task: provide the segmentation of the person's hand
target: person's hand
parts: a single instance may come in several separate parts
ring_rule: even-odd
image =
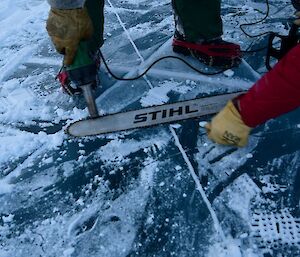
[[[295,14],[297,17],[295,21],[294,22],[296,25],[300,26],[300,11],[297,11]]]
[[[244,124],[241,118],[240,114],[231,101],[229,101],[225,107],[212,119],[211,123],[206,124],[206,128],[208,137],[213,141],[220,144],[237,146],[241,147],[246,145],[248,141],[248,137],[251,130],[251,128]]]
[[[51,8],[47,22],[46,28],[51,39],[55,47],[58,52],[65,55],[64,60],[64,65],[71,65],[74,59],[79,44],[81,40],[85,40],[90,38],[93,33],[93,27],[92,22],[85,8],[81,9],[62,10]]]

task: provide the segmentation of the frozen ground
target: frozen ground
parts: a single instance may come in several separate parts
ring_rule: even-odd
[[[82,99],[71,99],[62,93],[54,79],[62,59],[55,53],[45,31],[45,22],[49,8],[45,0],[0,0],[0,220],[0,256],[26,257],[31,256],[56,257],[103,256],[112,257],[155,256],[164,257],[169,256],[192,257],[196,256],[223,257],[300,256],[299,167],[300,160],[299,110],[270,121],[253,131],[249,145],[242,149],[218,146],[208,140],[197,119],[174,124],[83,139],[74,139],[64,135],[63,128],[66,123],[87,116]],[[200,76],[176,61],[166,61],[154,67],[145,78],[131,83],[117,82],[110,78],[104,70],[100,71],[102,86],[98,91],[97,103],[103,114],[211,94],[247,89],[264,69],[262,52],[245,55],[245,61],[231,78],[223,74],[215,77]],[[114,71],[120,75],[135,75],[159,56],[171,54],[170,41],[173,31],[173,20],[169,1],[126,0],[122,1],[111,0],[106,3],[106,20],[104,53]],[[238,27],[239,23],[250,22],[262,18],[266,8],[263,0],[250,1],[224,0],[222,4],[226,39],[239,42],[243,49],[264,47],[267,38],[252,39],[245,36]],[[271,0],[271,15],[265,23],[249,28],[249,32],[255,34],[270,30],[286,33],[285,19],[294,11],[284,0]],[[126,34],[120,23],[121,19],[126,30]],[[199,65],[188,58],[193,65]]]

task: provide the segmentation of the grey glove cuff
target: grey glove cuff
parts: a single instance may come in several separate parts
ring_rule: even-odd
[[[61,9],[72,9],[81,8],[83,7],[86,0],[48,0],[48,2],[52,8]]]

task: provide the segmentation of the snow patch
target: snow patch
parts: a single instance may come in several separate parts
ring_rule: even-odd
[[[201,121],[200,123],[199,121],[199,125],[201,128],[205,128],[205,126],[209,123],[206,121]]]
[[[73,253],[75,249],[72,247],[69,248],[65,250],[64,249],[63,256],[66,257],[71,257],[71,256]]]
[[[3,194],[10,193],[12,190],[13,186],[8,183],[7,181],[1,180],[0,181],[0,195]]]
[[[159,149],[166,145],[170,138],[170,135],[166,134],[167,133],[163,133],[160,135],[156,135],[155,138],[151,138],[140,141],[132,140],[123,140],[117,139],[113,140],[104,146],[99,149],[97,153],[101,160],[105,162],[110,161],[119,162],[121,161],[127,156],[131,153],[133,153],[141,149],[144,151],[145,148],[150,147],[154,144],[152,143],[155,142],[156,147]]]
[[[236,240],[228,239],[225,241],[220,243],[216,243],[214,244],[209,248],[208,257],[241,257],[243,256],[241,250],[239,246],[239,242]]]
[[[225,190],[225,191],[228,195],[229,203],[228,201],[228,206],[237,213],[239,213],[241,217],[245,220],[249,220],[249,215],[251,199],[258,195],[261,191],[253,181],[247,174],[243,174],[234,181],[230,187]]]
[[[14,215],[12,214],[7,215],[9,216],[2,216],[2,219],[4,223],[11,223],[13,221]]]
[[[144,97],[142,97],[140,101],[142,106],[144,107],[156,105],[160,105],[168,102],[169,98],[168,93],[172,92],[171,91],[183,94],[187,92],[192,89],[192,86],[181,85],[183,84],[178,82],[172,81],[166,81],[160,84],[160,86],[150,89]]]
[[[14,256],[11,254],[14,254],[10,252],[10,253],[4,250],[0,249],[0,257],[9,257]]]
[[[234,71],[230,69],[227,70],[222,73],[227,77],[233,77],[234,75]]]

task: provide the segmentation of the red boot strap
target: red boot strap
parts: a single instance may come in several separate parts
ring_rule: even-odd
[[[182,41],[174,38],[173,41],[173,46],[178,46],[197,51],[213,57],[222,57],[235,58],[239,58],[241,57],[241,53],[240,46],[233,43],[223,44],[219,44],[215,45],[207,43],[205,44],[199,44]]]

